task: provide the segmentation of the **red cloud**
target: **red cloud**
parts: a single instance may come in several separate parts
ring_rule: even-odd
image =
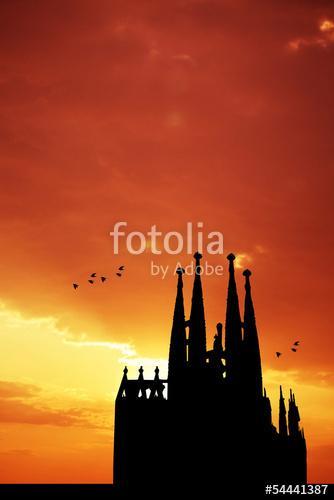
[[[21,423],[37,425],[48,425],[62,427],[70,427],[75,426],[95,428],[111,428],[111,424],[105,416],[104,413],[112,414],[111,410],[96,406],[88,408],[79,406],[67,409],[55,409],[45,406],[41,397],[40,398],[41,389],[34,385],[3,381],[0,381],[0,422],[13,423]]]
[[[0,381],[0,399],[22,398],[23,397],[33,397],[37,395],[40,390],[37,386],[30,384],[19,383],[6,381]]]

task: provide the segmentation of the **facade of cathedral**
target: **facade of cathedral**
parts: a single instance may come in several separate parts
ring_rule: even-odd
[[[300,418],[294,395],[291,390],[287,410],[281,387],[279,403],[279,426],[277,431],[272,422],[271,404],[263,385],[259,343],[250,283],[251,271],[243,271],[245,281],[244,316],[241,320],[234,265],[235,255],[228,254],[229,274],[225,326],[225,341],[223,347],[223,325],[218,322],[212,348],[207,350],[205,316],[201,278],[200,253],[194,255],[196,263],[190,317],[186,321],[183,296],[183,269],[177,270],[178,279],[169,353],[168,380],[160,379],[158,366],[153,380],[145,380],[142,366],[137,380],[129,380],[125,369],[115,404],[114,485],[120,489],[153,492],[162,488],[166,491],[204,492],[209,495],[218,492],[253,492],[267,484],[293,484],[306,482],[306,445],[303,431],[299,425]]]

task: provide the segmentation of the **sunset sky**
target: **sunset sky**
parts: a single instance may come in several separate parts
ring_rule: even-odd
[[[0,4],[0,159],[0,249],[0,482],[112,482],[113,404],[125,363],[134,378],[141,363],[150,378],[157,363],[165,375],[176,281],[171,271],[164,280],[150,275],[151,262],[173,268],[179,261],[185,266],[193,260],[190,254],[153,256],[149,244],[144,254],[133,256],[126,251],[123,237],[119,255],[114,255],[110,233],[117,221],[127,221],[126,231],[149,231],[153,224],[161,231],[186,232],[186,222],[204,222],[203,234],[220,230],[224,236],[224,256],[203,256],[211,264],[225,266],[228,252],[237,253],[239,297],[243,301],[242,268],[250,267],[261,347],[265,386],[271,398],[275,426],[277,422],[279,386],[294,388],[308,445],[309,481],[334,483],[333,266],[333,213],[334,5],[332,0],[152,0],[73,0],[41,1],[2,0]],[[203,276],[208,345],[212,342],[216,322],[225,320],[227,278],[225,268],[222,276]],[[89,285],[86,280],[93,271],[110,278],[104,284]],[[185,277],[185,303],[189,315],[192,277]],[[296,354],[289,349],[294,340],[302,340]],[[123,263],[127,267],[121,279],[114,274]],[[284,354],[276,360],[275,350]],[[81,284],[74,292],[73,282]]]

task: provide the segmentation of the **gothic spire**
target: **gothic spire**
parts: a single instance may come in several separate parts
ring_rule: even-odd
[[[279,409],[279,432],[280,436],[285,437],[287,437],[288,433],[287,430],[286,411],[284,399],[282,390],[282,386],[280,386],[280,390]]]
[[[241,328],[241,321],[235,276],[234,265],[235,256],[231,253],[226,257],[229,261],[229,278],[226,313],[225,332],[226,365],[227,367],[227,380],[234,382],[238,380],[240,376],[241,362],[240,364],[241,354],[242,337]]]
[[[295,437],[299,436],[300,434],[300,430],[299,425],[300,417],[298,408],[295,401],[295,397],[290,388],[289,410],[288,413],[288,419],[289,435]]]
[[[174,311],[169,354],[168,377],[171,384],[173,384],[175,380],[182,372],[186,366],[187,359],[186,346],[186,340],[185,317],[184,309],[183,288],[182,274],[185,272],[182,268],[178,268],[176,272],[178,275],[177,291]]]
[[[206,334],[205,319],[202,287],[200,274],[201,274],[200,260],[202,256],[198,251],[194,255],[196,266],[193,288],[191,312],[189,326],[189,365],[194,368],[197,368],[205,366],[206,360]]]
[[[126,392],[128,381],[127,375],[128,371],[128,368],[125,366],[123,370],[123,375],[122,379],[118,392],[116,399],[117,400],[121,399],[122,397],[127,396]]]
[[[260,351],[253,303],[251,293],[250,279],[251,273],[248,269],[243,272],[245,279],[245,293],[244,316],[244,328],[243,351],[243,370],[245,381],[248,387],[248,393],[258,399],[262,397],[262,375]]]

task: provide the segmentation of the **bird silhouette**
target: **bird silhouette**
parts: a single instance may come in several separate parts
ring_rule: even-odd
[[[93,282],[95,281],[90,279],[87,281],[91,284],[95,283]]]
[[[77,283],[73,283],[73,288],[76,290],[79,286]]]
[[[95,278],[96,277],[96,273],[95,272],[91,274],[90,277],[94,277]]]
[[[301,341],[296,341],[296,343],[295,341],[293,345],[295,346],[299,346],[300,342]]]
[[[106,277],[102,276],[100,277],[102,278],[100,278],[102,282],[102,283],[106,281],[108,279]]]
[[[297,349],[296,348],[292,348],[290,349],[294,352],[297,352]]]
[[[115,274],[119,277],[123,276],[122,275],[122,274],[118,272]]]
[[[276,357],[278,358],[283,354],[281,352],[276,352]]]
[[[125,267],[124,265],[123,265],[119,267],[118,270],[123,271]]]

